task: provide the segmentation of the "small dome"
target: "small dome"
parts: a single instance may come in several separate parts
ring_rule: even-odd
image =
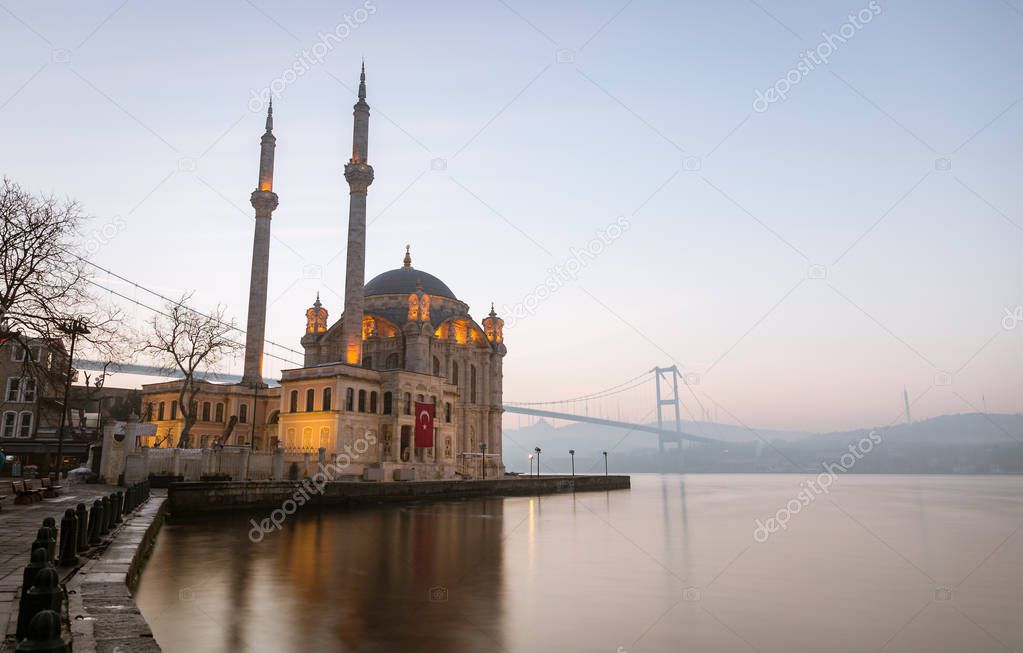
[[[407,248],[404,267],[381,273],[366,283],[364,292],[365,296],[373,296],[393,294],[401,294],[405,295],[413,293],[420,289],[427,294],[457,299],[455,295],[445,283],[433,275],[411,267],[411,259]]]

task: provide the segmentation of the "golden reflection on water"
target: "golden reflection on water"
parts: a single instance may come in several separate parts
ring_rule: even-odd
[[[756,520],[769,518],[796,494],[806,477],[794,475],[701,475],[688,477],[644,475],[634,477],[632,490],[325,511],[303,510],[257,544],[250,542],[248,515],[217,515],[203,521],[165,525],[138,589],[136,600],[166,653],[205,651],[456,651],[750,651],[886,651],[971,652],[1023,650],[1023,528],[1023,477],[846,476],[762,544],[752,540]]]

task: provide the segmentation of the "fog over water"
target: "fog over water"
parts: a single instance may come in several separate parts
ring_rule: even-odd
[[[1001,651],[1023,647],[1019,586],[1023,585],[1023,477],[842,475],[823,493],[810,475],[706,475],[636,475],[631,490],[324,511],[305,510],[292,517],[283,530],[253,545],[248,538],[248,516],[233,513],[164,526],[137,593],[138,603],[164,651],[483,651],[878,651]]]

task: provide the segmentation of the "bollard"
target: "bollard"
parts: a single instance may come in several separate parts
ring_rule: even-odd
[[[15,653],[68,653],[70,650],[61,633],[61,618],[58,612],[51,610],[42,610],[33,617],[28,625],[26,638],[15,647]]]
[[[102,542],[101,538],[102,504],[100,500],[95,500],[90,511],[88,524],[90,545],[96,545]]]
[[[52,563],[55,558],[51,552],[55,550],[55,542],[53,542],[50,529],[46,526],[43,526],[38,529],[36,538],[29,549],[34,552],[38,548],[43,548],[47,554],[47,560]]]
[[[23,596],[20,602],[16,633],[17,640],[28,636],[28,627],[33,617],[45,610],[61,611],[63,598],[56,571],[52,568],[44,568],[36,574],[33,586]]]
[[[123,501],[123,494],[119,491],[112,494],[112,499],[114,504],[113,519],[115,525],[122,523]]]
[[[109,531],[109,514],[110,510],[109,499],[108,497],[101,497],[100,502],[101,508],[98,517],[99,523],[100,536],[106,535]]]
[[[104,498],[105,504],[106,528],[107,532],[113,531],[115,527],[115,514],[116,512],[115,499],[113,494],[112,494]]]
[[[51,544],[48,549],[51,559],[55,560],[57,555],[57,538],[58,534],[56,526],[56,520],[52,517],[48,517],[43,520],[42,526],[50,531],[50,538]]]
[[[47,553],[45,548],[40,547],[36,549],[33,549],[30,561],[23,571],[23,580],[19,597],[24,595],[31,587],[34,583],[36,575],[41,569],[48,568],[52,568],[52,563],[46,558]]]
[[[62,566],[72,566],[77,563],[78,529],[78,522],[75,510],[70,508],[66,510],[60,526],[60,551],[59,564]]]
[[[77,539],[77,552],[85,552],[89,547],[88,513],[84,503],[79,503],[76,507],[76,514],[78,526]]]

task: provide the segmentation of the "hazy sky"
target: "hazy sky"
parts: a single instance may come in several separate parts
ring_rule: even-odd
[[[0,6],[0,171],[30,188],[78,198],[106,234],[88,245],[98,263],[169,295],[195,288],[198,308],[223,302],[244,327],[253,222],[248,196],[255,186],[263,114],[254,97],[273,84],[277,146],[268,338],[298,349],[306,309],[319,289],[333,319],[341,313],[348,200],[342,170],[351,148],[351,113],[360,57],[366,57],[371,117],[370,156],[377,178],[370,190],[367,277],[400,265],[405,243],[411,243],[414,266],[442,277],[480,320],[493,302],[508,318],[505,399],[540,400],[584,394],[673,362],[692,375],[693,389],[720,420],[765,427],[819,430],[886,424],[900,415],[904,383],[915,400],[914,418],[981,409],[1014,413],[1023,409],[1023,321],[1008,318],[1023,302],[1021,154],[1023,150],[1023,2],[700,2],[395,2],[387,0],[316,2],[1,1]],[[611,233],[598,256],[578,258],[599,232]],[[636,418],[651,415],[653,396],[645,404],[622,408]],[[149,312],[133,306],[128,314],[142,322]],[[135,291],[111,279],[104,282],[124,293]],[[552,277],[556,291],[536,293]],[[554,267],[578,272],[567,281]]]

